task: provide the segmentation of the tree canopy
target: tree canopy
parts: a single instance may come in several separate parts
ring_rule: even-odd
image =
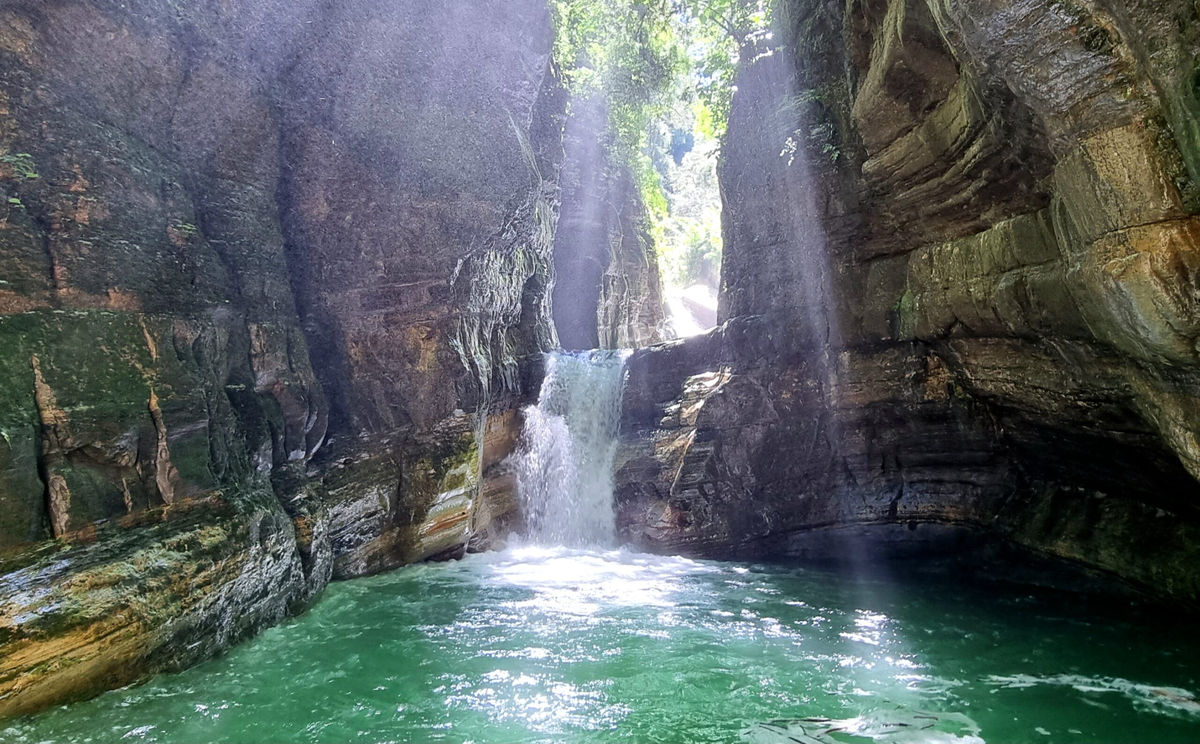
[[[630,167],[648,211],[665,278],[678,286],[714,276],[720,255],[720,203],[716,188],[715,162],[729,112],[738,60],[767,31],[770,0],[551,0],[557,30],[555,60],[573,97],[601,96],[606,108],[610,152],[617,165]]]

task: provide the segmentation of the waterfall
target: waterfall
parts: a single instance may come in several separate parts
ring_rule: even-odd
[[[513,460],[521,508],[526,517],[527,537],[536,544],[572,546],[613,546],[616,542],[615,515],[613,503],[613,463],[616,451],[627,351],[593,351],[576,353],[556,352],[547,355],[546,372],[536,406],[526,407],[522,440]]]

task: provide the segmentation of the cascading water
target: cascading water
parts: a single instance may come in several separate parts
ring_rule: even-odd
[[[612,472],[616,448],[627,351],[591,351],[575,353],[557,352],[549,354],[538,403],[526,409],[521,445],[513,457],[518,492],[527,527],[527,539],[538,545],[613,547],[616,541]]]

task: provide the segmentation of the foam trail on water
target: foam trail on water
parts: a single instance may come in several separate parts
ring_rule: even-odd
[[[526,517],[528,540],[544,545],[612,547],[616,544],[612,473],[617,441],[627,351],[591,351],[575,353],[553,352],[547,356],[546,371],[537,405],[526,408],[522,441],[513,458],[521,507]]]

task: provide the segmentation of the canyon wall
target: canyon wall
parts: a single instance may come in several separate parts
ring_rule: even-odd
[[[580,100],[571,119],[551,60],[551,14],[540,0],[324,1],[9,0],[0,3],[0,481],[0,718],[82,696],[206,658],[308,604],[328,582],[485,546],[514,506],[511,481],[498,464],[513,449],[540,352],[557,344],[551,311],[567,347],[634,346],[656,341],[661,312],[655,261],[636,184],[599,146],[602,116]],[[1187,2],[1028,0],[780,0],[773,46],[745,50],[721,163],[725,242],[719,329],[700,337],[641,350],[630,359],[617,478],[620,528],[641,548],[715,556],[768,555],[864,561],[1000,543],[1063,560],[1192,605],[1200,594],[1199,226],[1200,198],[1200,22]],[[573,282],[554,292],[554,262]]]
[[[511,488],[489,472],[514,444],[525,357],[555,345],[549,310],[564,95],[550,66],[550,13],[541,1],[288,1],[174,3],[166,0],[17,0],[0,6],[0,391],[0,716],[24,712],[192,663],[303,607],[331,578],[356,576],[463,549],[512,507]]]
[[[836,4],[791,0],[780,5],[773,45],[744,53],[721,165],[725,240],[720,313],[727,325],[706,336],[637,353],[631,360],[618,479],[621,524],[637,545],[706,555],[767,554],[854,561],[999,543],[1070,562],[1157,595],[1195,605],[1200,599],[1200,278],[1200,99],[1200,23],[1194,3],[1119,0],[1082,4],[1060,0],[898,0]]]

